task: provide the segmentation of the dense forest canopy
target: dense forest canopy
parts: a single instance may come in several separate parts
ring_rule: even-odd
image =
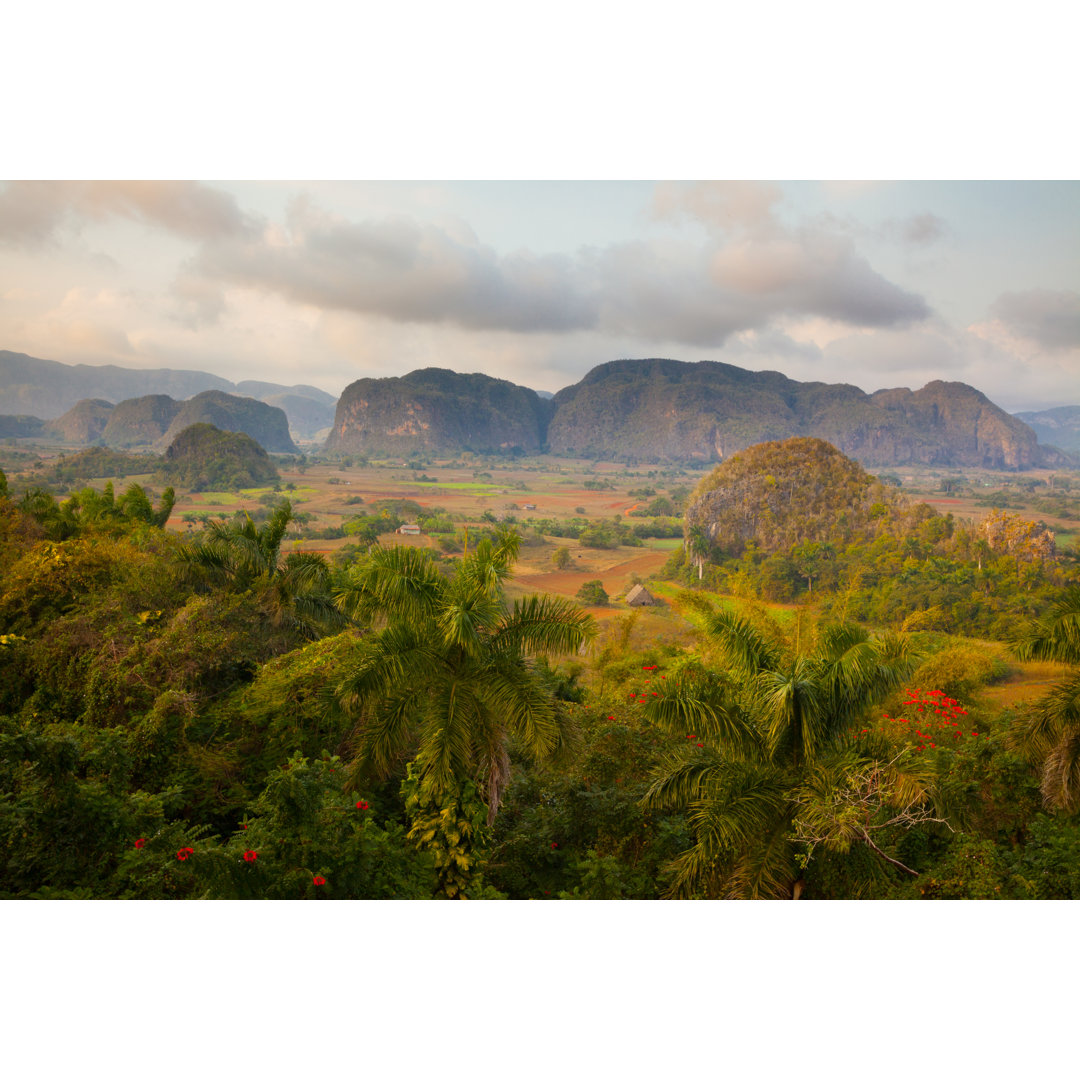
[[[7,898],[649,898],[672,897],[885,898],[1070,898],[1080,895],[1080,762],[1075,681],[1080,592],[1076,567],[1046,527],[1001,509],[974,526],[911,500],[821,440],[805,438],[754,447],[725,461],[697,486],[639,487],[624,512],[606,520],[560,517],[517,528],[490,515],[459,537],[445,507],[402,497],[350,498],[356,524],[335,560],[285,544],[298,513],[276,492],[259,514],[224,516],[182,536],[165,531],[177,494],[113,481],[61,495],[0,476],[0,896]],[[685,535],[655,586],[667,600],[659,616],[629,610],[586,573],[571,579],[595,617],[568,599],[513,588],[523,548],[557,535],[555,570],[572,576],[575,553],[638,545],[667,521]],[[162,464],[179,488],[280,476],[253,440],[204,426],[188,429]],[[1017,663],[1045,663],[1047,692],[1032,704],[996,705],[993,690]],[[430,546],[394,546],[387,536],[404,519],[422,521]],[[101,449],[60,461],[72,481],[103,466]],[[664,618],[677,632],[657,638],[646,618]]]

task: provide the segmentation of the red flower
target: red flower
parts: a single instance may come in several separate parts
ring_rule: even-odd
[[[326,882],[325,878],[321,876],[313,876],[313,885],[318,886],[323,886]]]
[[[613,715],[609,715],[607,719],[610,721],[614,721],[615,717]]]
[[[369,803],[366,801],[358,801],[356,804],[356,808],[362,810],[367,810],[369,807]]]
[[[249,827],[248,826],[247,824],[242,824],[241,828],[245,830]]]
[[[140,838],[135,841],[134,845],[136,849],[140,849],[144,846],[146,842],[145,838]]]
[[[554,849],[558,847],[558,843],[553,841],[550,845],[552,849]]]
[[[257,859],[258,855],[256,851],[250,850],[244,852],[243,859],[247,862],[253,862]]]
[[[936,744],[932,742],[929,744],[931,748],[936,748]]]
[[[700,742],[696,744],[699,748],[703,748],[704,744]]]
[[[194,854],[194,849],[189,847],[179,849],[177,853],[178,860],[185,861],[190,855]]]

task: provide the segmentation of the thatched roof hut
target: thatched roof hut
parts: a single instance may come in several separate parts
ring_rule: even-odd
[[[626,602],[632,606],[646,606],[651,605],[658,606],[662,602],[648,592],[643,585],[639,584],[633,587],[626,595]]]

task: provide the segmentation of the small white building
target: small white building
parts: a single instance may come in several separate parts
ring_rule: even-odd
[[[407,535],[421,535],[421,530],[418,524],[412,523],[407,523],[400,526],[396,531],[398,534]]]

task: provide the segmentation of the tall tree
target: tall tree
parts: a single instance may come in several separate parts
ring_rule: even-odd
[[[414,841],[436,850],[445,894],[458,897],[467,885],[478,826],[493,823],[510,775],[510,743],[539,758],[555,752],[567,736],[553,701],[534,668],[532,657],[576,651],[593,633],[592,619],[568,599],[533,595],[509,604],[503,591],[521,542],[516,534],[503,532],[480,543],[445,577],[426,550],[406,547],[374,548],[336,596],[340,609],[360,621],[374,623],[377,629],[362,646],[360,660],[337,687],[338,701],[359,716],[357,772],[385,776],[412,757],[407,784]],[[478,801],[484,812],[479,822],[474,811]]]
[[[306,637],[316,637],[320,628],[340,627],[346,623],[331,596],[329,566],[321,554],[295,551],[281,559],[280,550],[292,513],[291,503],[285,500],[262,526],[257,526],[249,516],[229,522],[209,521],[204,533],[180,551],[180,558],[191,576],[203,578],[237,592],[255,591],[272,622],[296,631]]]
[[[861,842],[892,863],[876,842],[873,835],[882,821],[921,818],[927,797],[927,779],[902,768],[883,748],[864,747],[851,737],[853,726],[868,709],[899,687],[914,666],[906,637],[894,633],[877,638],[858,628],[843,625],[822,628],[812,649],[805,652],[782,640],[777,626],[764,632],[747,618],[730,612],[711,612],[702,622],[706,639],[717,649],[723,673],[700,670],[649,705],[649,716],[661,726],[689,737],[702,750],[675,753],[644,799],[648,807],[688,810],[695,843],[675,861],[672,894],[732,897],[798,897],[803,889],[806,854],[816,843],[840,853]]]

